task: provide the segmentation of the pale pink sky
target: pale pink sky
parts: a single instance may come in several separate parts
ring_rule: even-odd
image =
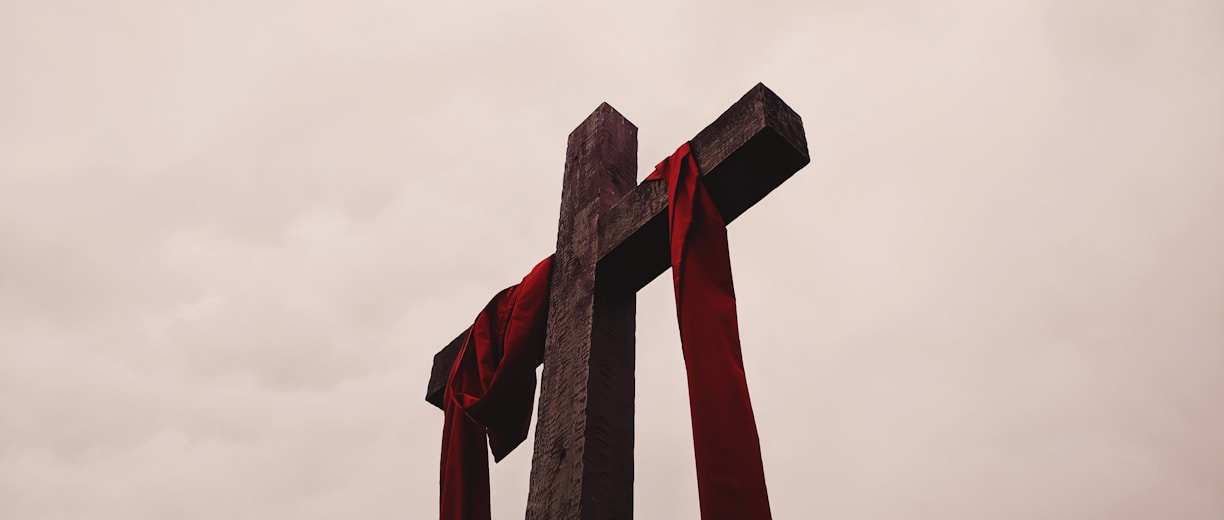
[[[423,2],[414,0],[0,1],[0,518],[8,520],[435,518],[441,414],[422,400],[432,354],[464,327],[493,293],[518,279],[553,247],[566,134],[603,100],[640,126],[641,175],[760,80],[803,115],[814,161],[730,228],[746,362],[776,517],[847,519],[1224,519],[1224,4],[1216,0],[749,2]],[[656,281],[639,296],[636,516],[642,519],[696,518],[697,504],[685,389],[669,283]],[[523,516],[530,457],[529,443],[494,469],[494,504],[499,520]]]

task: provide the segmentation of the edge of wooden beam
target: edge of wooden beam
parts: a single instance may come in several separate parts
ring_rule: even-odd
[[[449,377],[450,368],[453,366],[463,342],[468,334],[467,328],[445,347],[435,354],[429,383],[427,388],[426,401],[436,406],[440,409],[444,409],[444,398],[446,382]]]
[[[724,219],[728,224],[784,182],[810,161],[801,117],[765,85],[759,83],[689,142],[706,187]],[[668,268],[666,217],[666,184],[661,180],[643,182],[608,212],[600,222],[600,260],[623,278],[623,282],[640,288]]]

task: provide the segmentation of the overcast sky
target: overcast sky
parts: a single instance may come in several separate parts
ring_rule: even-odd
[[[0,517],[7,520],[302,519],[427,519],[435,516],[442,414],[423,400],[432,354],[472,320],[486,301],[553,250],[567,133],[605,100],[640,127],[639,178],[759,81],[771,87],[804,118],[813,162],[729,228],[745,355],[775,517],[845,519],[1224,519],[1224,7],[1219,0],[691,2],[531,2],[383,0],[0,0]],[[684,378],[670,284],[664,276],[639,293],[635,516],[644,520],[698,517]],[[492,470],[495,519],[522,518],[531,455],[529,442]]]

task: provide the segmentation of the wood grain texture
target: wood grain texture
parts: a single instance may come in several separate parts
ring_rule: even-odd
[[[598,219],[635,185],[637,158],[637,129],[605,102],[569,135],[567,150],[557,244],[550,281],[550,303],[527,518],[533,520],[631,518],[633,492],[634,320],[636,292],[615,285],[597,284]]]
[[[728,224],[809,162],[809,155],[801,118],[775,94],[762,84],[757,84],[712,123],[698,133],[690,142],[708,191]],[[600,217],[596,236],[601,280],[607,278],[606,284],[636,291],[669,268],[666,216],[666,184],[661,181],[647,181],[635,187]],[[442,390],[459,345],[454,341],[436,355],[426,399],[441,409]],[[601,198],[601,204],[609,204],[610,198]]]

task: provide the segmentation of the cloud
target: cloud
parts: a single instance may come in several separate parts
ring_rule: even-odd
[[[1224,390],[1222,261],[1224,76],[1217,66],[1220,8],[1215,2],[1022,2],[677,4],[334,2],[88,2],[0,3],[0,285],[0,517],[17,519],[429,517],[435,515],[441,414],[421,400],[433,353],[465,326],[493,292],[517,280],[553,247],[566,134],[605,99],[639,126],[641,175],[760,80],[804,116],[814,162],[730,227],[743,342],[775,512],[781,517],[892,518],[1215,518],[1223,514],[1224,458],[1211,448],[1224,432],[1224,415],[1210,398]],[[636,512],[639,519],[697,516],[686,396],[669,286],[656,283],[639,294]],[[522,514],[530,462],[527,447],[494,468],[494,505],[500,517]]]

